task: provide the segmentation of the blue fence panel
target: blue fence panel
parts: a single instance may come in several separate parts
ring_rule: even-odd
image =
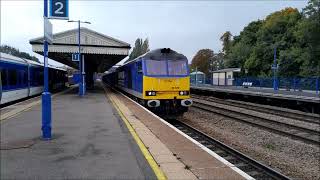
[[[319,77],[316,77],[312,78],[278,78],[277,80],[278,86],[280,89],[293,90],[310,90],[314,91],[319,92],[319,85],[320,87]],[[268,78],[246,77],[248,78],[235,78],[233,82],[233,86],[242,86],[244,82],[251,82],[253,87],[269,88],[273,88],[273,79],[272,77]]]
[[[279,89],[282,89],[294,91],[309,90],[314,91],[318,94],[319,94],[320,84],[320,78],[318,77],[302,78],[289,77],[291,78],[279,77],[277,79],[277,84]],[[252,83],[252,87],[269,88],[273,88],[273,77],[264,78],[254,77],[244,77],[240,78],[234,78],[232,86],[243,86],[244,81],[245,82],[250,82]],[[204,83],[208,84],[212,84],[212,79],[198,76],[198,85],[204,84]],[[190,78],[192,84],[194,85],[195,83],[195,79]]]

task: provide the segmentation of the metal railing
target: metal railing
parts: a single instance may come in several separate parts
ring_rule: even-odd
[[[320,77],[298,78],[294,78],[296,77],[290,78],[278,77],[276,81],[276,90],[297,91],[308,91],[313,92],[319,95],[320,83]],[[229,86],[243,87],[245,82],[250,82],[251,86],[250,87],[265,89],[265,88],[269,89],[274,89],[273,82],[274,84],[273,78],[271,77],[267,78],[251,77],[246,77],[242,78],[234,78],[231,86],[230,80],[226,80],[226,85]],[[204,84],[197,84],[201,86],[206,85],[212,85],[212,79],[206,79]],[[196,85],[195,84],[191,82],[192,85]]]

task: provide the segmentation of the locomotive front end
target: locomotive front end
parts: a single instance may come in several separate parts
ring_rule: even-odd
[[[144,68],[145,72],[143,78],[143,99],[146,100],[147,106],[157,111],[164,112],[167,114],[177,114],[185,112],[189,109],[187,108],[192,105],[192,101],[190,98],[190,81],[188,65],[188,61],[186,57],[180,54],[170,51],[166,53],[162,53],[162,56],[157,58],[153,57],[144,59]]]

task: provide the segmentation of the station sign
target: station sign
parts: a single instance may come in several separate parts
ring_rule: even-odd
[[[49,0],[49,18],[52,19],[61,19],[68,20],[69,18],[69,0]]]
[[[79,53],[73,53],[72,56],[72,61],[79,61],[80,59]]]
[[[54,43],[53,42],[53,36],[52,29],[52,25],[49,20],[48,18],[44,18],[44,40],[48,42],[50,44]]]

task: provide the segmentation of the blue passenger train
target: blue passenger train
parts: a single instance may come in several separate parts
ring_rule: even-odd
[[[135,59],[126,62],[121,66],[103,76],[103,81],[108,84],[114,86],[130,95],[143,105],[155,112],[166,115],[178,115],[182,114],[188,110],[188,107],[192,105],[192,101],[190,98],[190,83],[188,61],[186,57],[168,48],[152,50]]]
[[[13,56],[9,54],[1,53],[0,56],[0,68],[1,72],[0,77],[0,105],[1,105],[31,96],[37,95],[43,92],[43,65],[39,63],[26,59]],[[66,70],[59,68],[49,66],[49,87],[50,91],[54,91],[59,90],[64,88],[67,81]]]

